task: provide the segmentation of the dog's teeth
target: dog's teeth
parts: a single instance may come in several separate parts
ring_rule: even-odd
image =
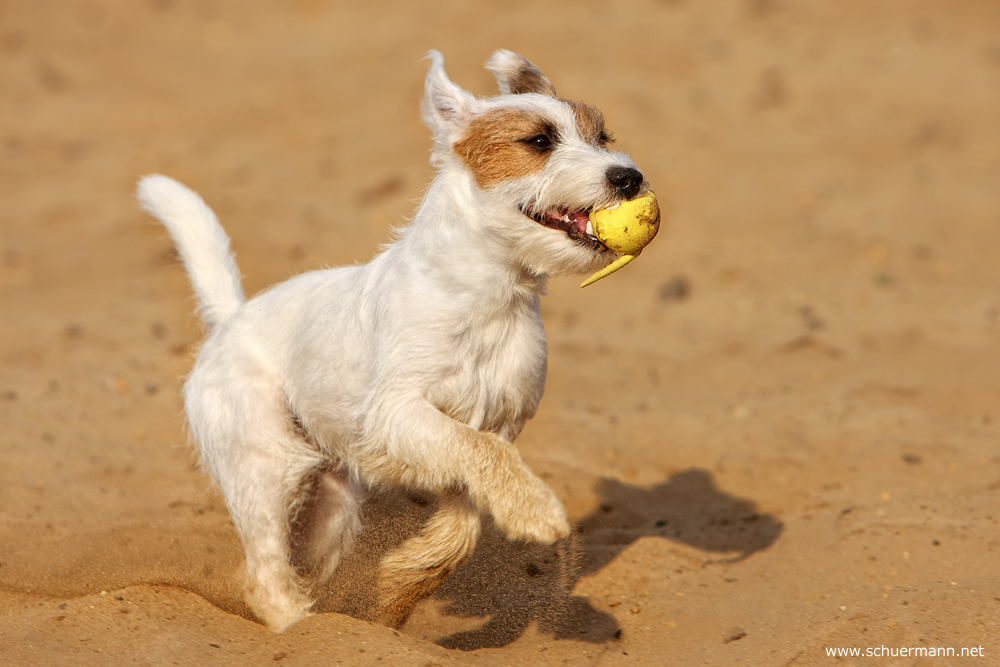
[[[561,216],[560,220],[564,222],[570,222],[570,220],[567,214],[565,214]]]
[[[588,219],[586,227],[586,233],[591,236],[594,236],[592,222]]]

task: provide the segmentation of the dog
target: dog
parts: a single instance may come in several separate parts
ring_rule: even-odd
[[[183,390],[188,423],[203,464],[220,489],[244,547],[246,562],[245,600],[254,615],[277,633],[311,614],[310,589],[329,578],[361,529],[361,508],[366,489],[385,484],[439,495],[438,507],[422,528],[379,561],[375,620],[398,629],[418,602],[432,594],[475,549],[484,512],[509,539],[551,544],[571,534],[566,511],[554,492],[527,467],[512,443],[542,398],[548,355],[539,304],[549,276],[597,271],[620,256],[593,237],[587,213],[643,194],[650,186],[629,155],[615,150],[601,113],[592,106],[558,97],[551,82],[535,65],[511,51],[499,50],[485,65],[496,77],[501,95],[478,99],[448,79],[441,53],[431,50],[421,112],[433,135],[432,162],[438,170],[411,223],[368,264],[303,273],[246,301],[227,235],[200,196],[166,176],[152,175],[140,180],[137,196],[142,206],[167,227],[190,278],[209,332]],[[310,505],[309,522],[295,541],[290,531],[305,504]]]

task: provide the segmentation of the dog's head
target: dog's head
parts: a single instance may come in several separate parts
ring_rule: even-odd
[[[595,271],[619,256],[594,238],[589,222],[589,211],[620,201],[630,200],[650,188],[628,154],[609,149],[613,139],[600,112],[592,106],[558,97],[548,78],[533,64],[513,52],[501,50],[493,54],[486,67],[495,74],[501,95],[480,100],[450,81],[443,68],[443,58],[437,50],[429,53],[432,64],[425,83],[424,119],[435,135],[434,161],[443,169],[453,169],[468,176],[474,206],[481,210],[491,229],[511,243],[517,261],[533,273],[554,275]]]

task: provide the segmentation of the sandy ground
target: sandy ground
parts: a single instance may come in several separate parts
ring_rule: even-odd
[[[0,2],[0,663],[6,665],[451,665],[999,665],[1000,639],[1000,4],[987,0],[799,2],[790,0],[585,2],[390,2],[70,1]],[[490,527],[472,560],[398,632],[337,613],[322,613],[276,636],[247,617],[236,587],[242,555],[227,513],[185,440],[179,389],[201,335],[188,283],[164,231],[139,210],[131,195],[138,175],[161,171],[193,185],[215,207],[232,238],[249,294],[308,269],[367,260],[411,212],[429,179],[429,135],[417,116],[428,48],[443,51],[451,77],[479,95],[494,94],[494,83],[481,64],[500,46],[518,50],[545,69],[563,95],[594,103],[669,206],[669,226],[634,265],[585,291],[571,278],[552,280],[544,305],[550,354],[549,382],[539,413],[517,441],[521,452],[564,499],[579,530],[580,565],[566,580],[549,549],[506,542]],[[387,495],[370,502],[371,535],[424,516],[428,506]],[[980,648],[986,657],[831,658],[825,649]],[[340,609],[364,599],[364,575],[321,591],[321,610]]]

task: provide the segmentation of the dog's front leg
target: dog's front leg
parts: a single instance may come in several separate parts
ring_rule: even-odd
[[[390,627],[399,628],[404,624],[417,603],[433,594],[444,582],[447,577],[472,554],[480,533],[480,518],[477,510],[463,493],[453,491],[444,494],[435,513],[418,533],[384,556],[379,565],[377,620]]]
[[[471,448],[471,471],[466,482],[470,496],[479,508],[490,511],[497,526],[511,539],[526,539],[548,544],[570,535],[570,526],[564,506],[549,486],[533,473],[522,460],[514,445],[491,433],[477,433]]]
[[[369,424],[378,424],[382,427],[372,431],[363,459],[368,459],[363,464],[378,476],[409,486],[421,487],[440,492],[458,485],[463,486],[479,510],[492,514],[495,523],[510,539],[526,539],[548,544],[569,535],[570,527],[565,509],[553,491],[526,466],[513,444],[492,433],[477,431],[447,416],[424,399],[396,403],[389,418],[380,419],[378,411],[369,414]]]

